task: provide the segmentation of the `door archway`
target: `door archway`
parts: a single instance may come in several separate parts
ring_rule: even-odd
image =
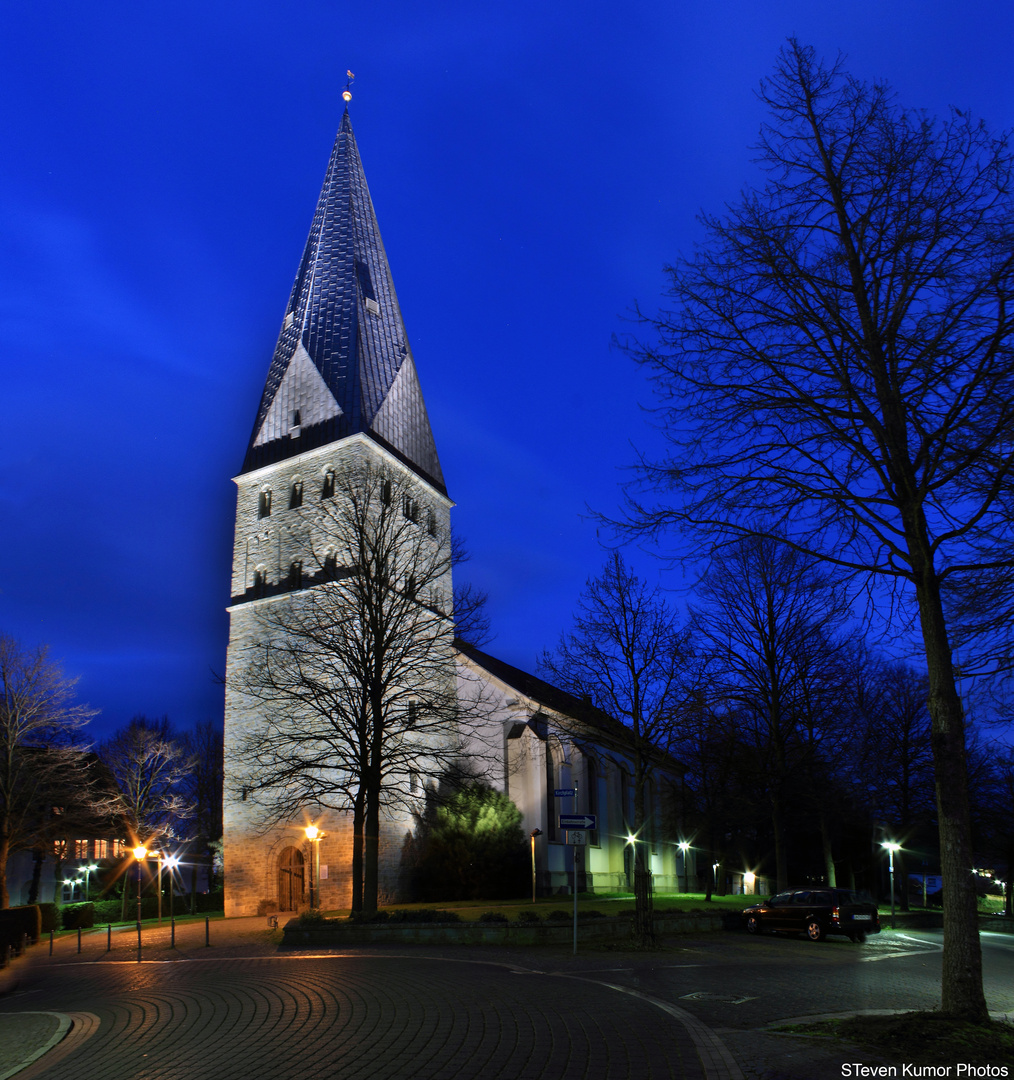
[[[278,902],[280,911],[297,911],[303,904],[304,899],[305,877],[304,857],[301,851],[295,847],[290,846],[282,850],[279,858],[278,875]]]

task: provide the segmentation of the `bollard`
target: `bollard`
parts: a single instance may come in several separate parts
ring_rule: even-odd
[[[206,916],[205,924],[206,936],[205,946],[210,948],[210,916]]]
[[[138,920],[136,924],[137,934],[137,945],[138,953],[137,962],[141,964],[142,956],[142,944],[141,931],[142,929],[140,920]]]
[[[107,925],[107,952],[111,951],[111,923]]]
[[[54,932],[51,930],[49,933],[49,955],[52,956],[54,947]]]
[[[82,951],[82,931],[81,927],[78,927],[77,932],[77,951],[79,955]]]

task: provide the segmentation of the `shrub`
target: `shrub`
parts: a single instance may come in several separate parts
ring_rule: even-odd
[[[478,922],[490,924],[506,924],[510,921],[505,915],[497,911],[489,911],[482,913],[479,917]]]
[[[41,932],[45,934],[56,931],[59,925],[59,907],[56,903],[50,902],[42,902],[37,905],[39,907],[41,916]]]
[[[520,910],[515,917],[515,923],[519,925],[534,925],[541,924],[542,920],[538,913],[534,911]]]
[[[61,910],[61,924],[63,929],[68,930],[92,928],[95,924],[94,911],[94,904],[89,902],[64,905]]]
[[[573,917],[573,912],[560,909],[556,909],[548,913],[546,917],[548,921],[559,922],[565,922],[572,921]]]

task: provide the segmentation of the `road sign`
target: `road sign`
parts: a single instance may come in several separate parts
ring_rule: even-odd
[[[597,815],[587,814],[576,814],[572,815],[560,814],[558,820],[560,829],[596,830],[597,826]]]
[[[559,798],[568,797],[574,797],[577,791],[573,788],[559,788],[554,790],[554,795]]]
[[[570,845],[582,846],[587,844],[587,832],[584,830],[567,830],[567,836],[566,843]]]

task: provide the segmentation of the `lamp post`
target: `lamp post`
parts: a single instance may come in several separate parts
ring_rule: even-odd
[[[895,899],[894,876],[894,853],[900,850],[901,845],[895,842],[885,841],[881,845],[889,854],[889,868],[890,888],[891,910],[891,928],[895,930]]]
[[[310,909],[315,909],[319,903],[319,884],[318,880],[319,868],[319,844],[324,834],[313,823],[304,828],[307,839],[312,843],[312,863],[310,887]]]
[[[141,895],[142,883],[141,865],[148,853],[147,848],[140,844],[133,849],[133,854],[137,864],[137,923],[139,928],[141,921],[141,905],[142,899]]]
[[[531,851],[532,885],[532,900],[533,906],[536,902],[536,868],[535,841],[536,837],[542,835],[542,830],[538,828],[532,830],[530,835]]]
[[[683,893],[689,893],[689,886],[687,868],[687,855],[691,846],[689,842],[685,841],[680,841],[678,847],[682,855],[683,871]]]
[[[91,863],[81,867],[84,873],[84,898],[85,902],[88,900],[92,890],[92,870],[98,870],[98,863]]]

